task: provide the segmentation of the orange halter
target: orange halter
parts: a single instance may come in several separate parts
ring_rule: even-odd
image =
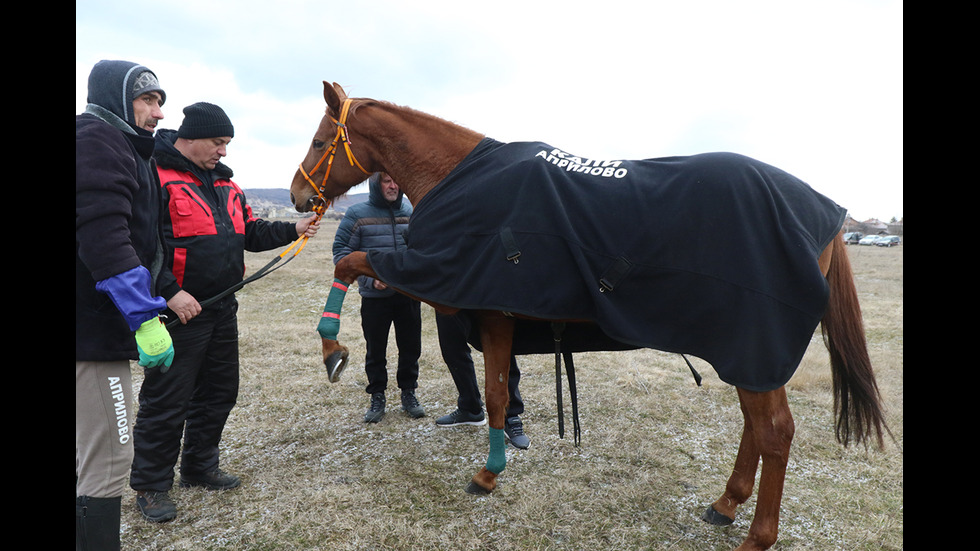
[[[356,159],[351,149],[346,123],[352,99],[346,99],[343,105],[339,120],[332,118],[330,119],[337,124],[337,132],[333,141],[320,159],[308,174],[303,168],[301,163],[298,168],[308,183],[314,188],[321,203],[312,209],[321,217],[324,210],[330,205],[331,201],[323,195],[337,149],[341,142],[344,147],[351,166],[357,166],[366,176],[372,174],[364,169]],[[316,185],[310,177],[320,166],[327,159],[325,172],[320,186]]]

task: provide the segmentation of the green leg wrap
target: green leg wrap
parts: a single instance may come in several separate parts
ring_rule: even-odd
[[[337,340],[340,324],[340,314],[342,305],[348,289],[348,285],[340,280],[335,279],[329,293],[322,317],[317,326],[317,331],[323,339]]]
[[[505,437],[503,429],[499,429],[489,428],[489,444],[490,448],[486,466],[488,471],[498,474],[504,470],[506,464],[505,447]]]

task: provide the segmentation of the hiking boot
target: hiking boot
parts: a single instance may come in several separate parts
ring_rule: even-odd
[[[382,392],[371,394],[371,404],[369,409],[364,416],[364,421],[368,423],[377,423],[384,417],[386,401],[385,394]]]
[[[511,444],[520,449],[527,449],[530,443],[529,438],[524,434],[522,421],[519,417],[515,416],[507,419],[505,423],[505,439],[511,442]]]
[[[437,426],[445,427],[449,427],[461,425],[473,425],[478,426],[486,424],[486,419],[482,410],[474,414],[457,409],[451,413],[438,418],[436,421]]]
[[[425,415],[424,409],[419,403],[416,397],[414,390],[403,390],[401,394],[401,401],[403,410],[407,412],[412,418],[419,418]]]
[[[141,513],[145,519],[151,522],[165,522],[174,519],[176,515],[176,508],[167,491],[137,491],[137,496],[136,503]]]
[[[226,473],[220,469],[216,469],[202,475],[186,475],[182,474],[179,486],[183,488],[194,487],[203,487],[208,490],[224,490],[236,488],[240,485],[241,481],[239,477]]]

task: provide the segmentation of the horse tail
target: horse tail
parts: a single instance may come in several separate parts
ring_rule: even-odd
[[[832,244],[833,249],[827,277],[830,288],[829,303],[821,324],[824,341],[830,353],[836,422],[836,439],[845,446],[849,445],[852,436],[857,443],[867,443],[873,436],[878,447],[883,449],[883,432],[888,430],[881,404],[880,395],[868,352],[861,311],[850,261],[842,238],[839,234]]]

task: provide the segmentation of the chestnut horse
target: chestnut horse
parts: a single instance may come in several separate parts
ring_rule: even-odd
[[[481,134],[422,112],[376,100],[348,98],[340,85],[323,83],[327,108],[306,155],[291,184],[291,198],[299,212],[321,209],[376,171],[390,174],[415,206],[485,138]],[[870,363],[850,264],[839,234],[816,259],[821,272],[830,286],[829,300],[821,324],[833,371],[837,439],[845,445],[852,441],[883,447],[883,431],[887,431],[875,378]],[[732,523],[738,507],[751,496],[760,460],[762,465],[756,509],[747,537],[738,550],[768,549],[777,539],[779,512],[790,447],[795,430],[784,387],[762,392],[737,388],[745,424],[734,468],[722,496],[705,511],[702,519],[717,526]],[[477,318],[485,363],[485,396],[491,436],[487,466],[481,467],[466,490],[472,492],[492,492],[505,462],[502,432],[508,395],[507,378],[514,334],[515,319],[501,312],[480,310],[469,312]],[[340,302],[347,286],[359,275],[377,276],[364,252],[353,252],[335,265],[335,289],[340,289]],[[336,333],[322,339],[323,357],[333,380],[346,362],[347,350],[336,341]],[[332,289],[327,310],[340,311]],[[438,311],[452,313],[455,309],[432,303]]]

